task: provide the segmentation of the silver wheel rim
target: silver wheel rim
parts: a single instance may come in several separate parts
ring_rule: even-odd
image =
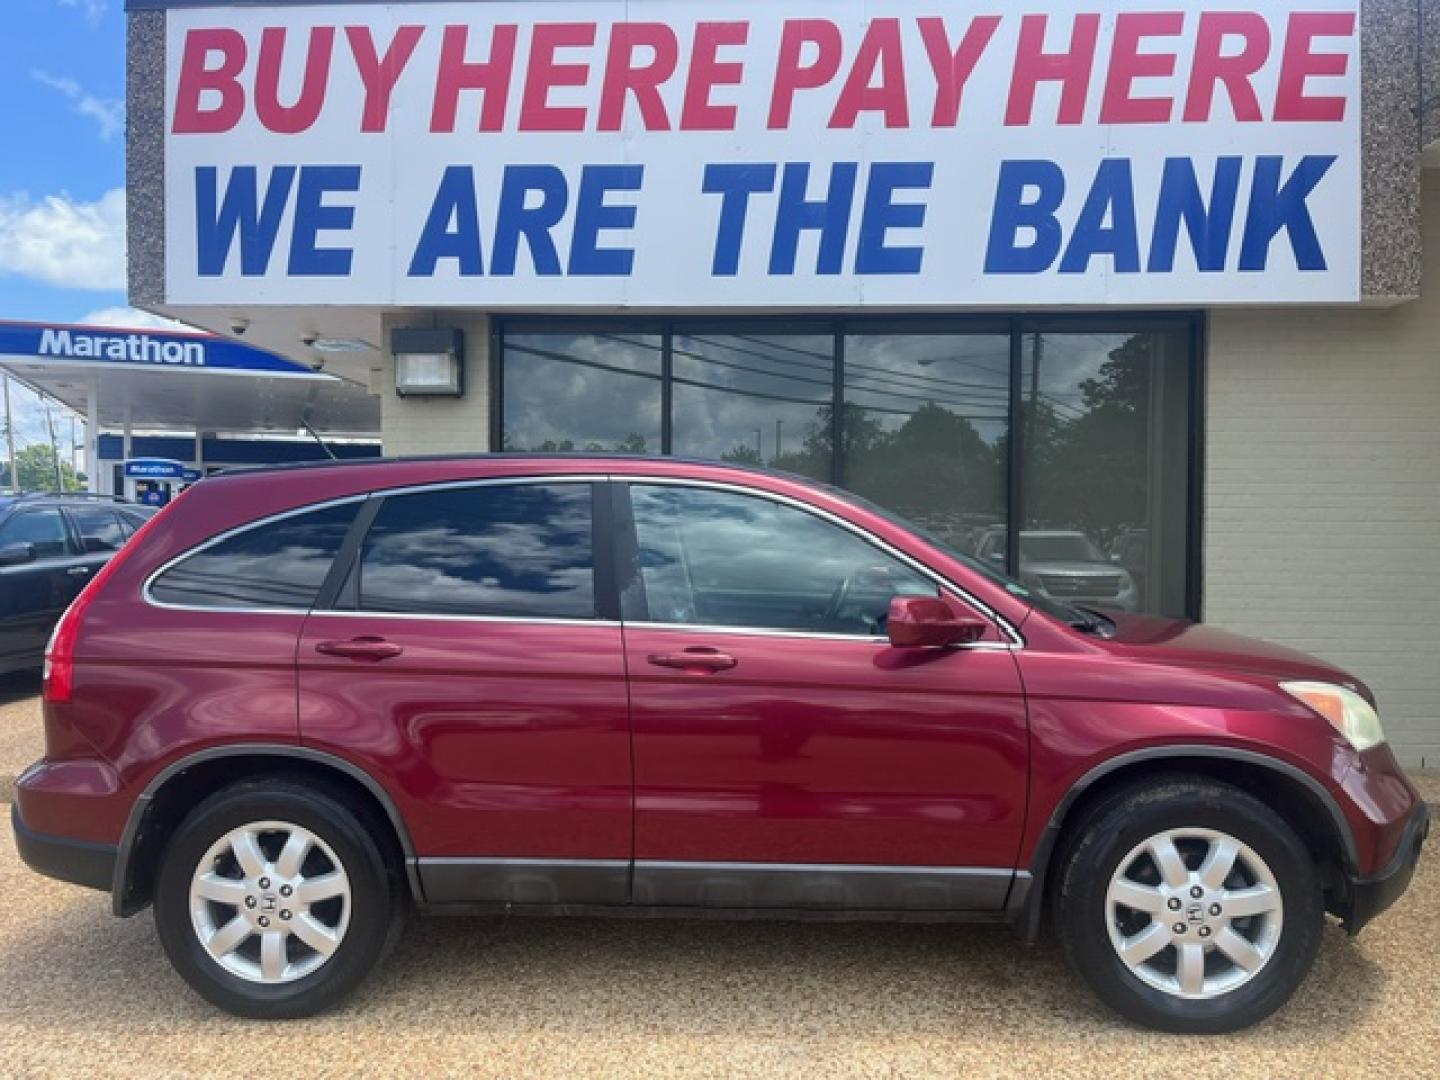
[[[1202,828],[1180,828],[1162,832],[1141,843],[1119,862],[1106,894],[1106,919],[1111,942],[1126,969],[1151,987],[1185,1000],[1208,1000],[1233,991],[1255,978],[1272,959],[1280,942],[1283,923],[1283,900],[1274,874],[1253,849],[1224,832]]]
[[[192,926],[207,954],[225,970],[250,982],[273,985],[292,982],[314,973],[334,955],[344,938],[351,913],[351,887],[341,861],[324,841],[302,826],[280,821],[260,821],[236,828],[217,840],[201,859],[192,878],[189,895]]]

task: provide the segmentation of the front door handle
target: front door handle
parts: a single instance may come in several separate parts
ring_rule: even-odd
[[[378,637],[361,637],[346,641],[328,641],[318,643],[315,647],[316,652],[326,655],[361,660],[380,661],[400,656],[404,652],[403,647]]]
[[[82,566],[68,568],[67,573],[69,576],[76,577],[86,576],[91,572],[91,568]]]
[[[714,649],[697,647],[677,653],[661,653],[648,655],[648,662],[652,665],[689,671],[714,673],[731,669],[737,666],[738,662],[734,657]]]

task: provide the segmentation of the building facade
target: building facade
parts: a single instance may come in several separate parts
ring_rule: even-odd
[[[786,469],[846,487],[1059,598],[1208,621],[1309,650],[1349,666],[1374,686],[1396,751],[1410,764],[1440,762],[1440,191],[1439,6],[1431,0],[1323,0],[1239,5],[1180,0],[1138,13],[1080,0],[1035,0],[985,11],[937,0],[782,5],[681,0],[272,4],[129,0],[130,281],[134,303],[317,364],[377,394],[386,453],[600,449],[720,458]],[[447,364],[439,339],[457,354],[445,394],[403,392],[413,364]]]

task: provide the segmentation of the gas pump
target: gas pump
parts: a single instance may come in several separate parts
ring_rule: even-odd
[[[188,469],[183,463],[171,459],[153,458],[133,458],[125,462],[124,473],[128,487],[133,487],[133,500],[146,505],[161,507],[165,505],[181,490],[187,479],[187,473],[194,474],[195,470]]]

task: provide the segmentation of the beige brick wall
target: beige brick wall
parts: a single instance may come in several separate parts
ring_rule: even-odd
[[[1302,648],[1349,668],[1375,688],[1390,740],[1406,764],[1440,766],[1440,176],[1427,173],[1423,196],[1425,260],[1423,298],[1390,309],[1224,310],[1211,315],[1208,366],[1204,611],[1206,622]]]
[[[432,320],[428,315],[420,320],[387,317],[385,329],[387,344],[392,326],[456,326],[465,333],[465,395],[460,398],[401,398],[394,392],[394,361],[387,348],[379,378],[383,451],[388,456],[400,456],[488,451],[489,445],[491,390],[490,381],[490,330],[488,317],[481,315],[449,316],[442,312]]]

